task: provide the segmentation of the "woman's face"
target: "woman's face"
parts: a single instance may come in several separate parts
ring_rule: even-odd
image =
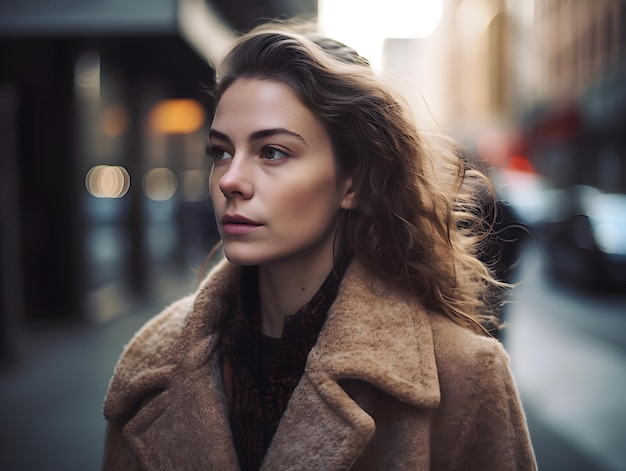
[[[354,198],[351,177],[339,179],[329,137],[323,125],[309,109],[304,106],[290,87],[278,81],[250,79],[238,79],[226,90],[219,101],[209,135],[209,148],[213,163],[210,181],[212,201],[226,256],[231,262],[242,265],[260,265],[280,262],[327,260],[332,256],[333,239],[340,211],[351,207]]]

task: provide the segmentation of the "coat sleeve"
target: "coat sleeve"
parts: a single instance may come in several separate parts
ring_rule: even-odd
[[[471,348],[455,355],[454,361],[448,362],[453,366],[441,373],[442,400],[435,427],[433,446],[433,469],[475,471],[534,471],[537,466],[521,401],[509,364],[509,358],[499,342],[489,339],[481,339]]]

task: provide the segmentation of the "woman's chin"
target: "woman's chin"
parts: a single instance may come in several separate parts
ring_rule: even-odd
[[[225,248],[224,255],[228,261],[235,265],[244,266],[252,266],[261,264],[264,258],[250,254],[243,254],[236,251],[230,251]]]

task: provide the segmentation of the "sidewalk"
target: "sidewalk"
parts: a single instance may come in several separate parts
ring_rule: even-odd
[[[0,471],[87,471],[100,469],[106,423],[102,417],[102,402],[116,362],[124,346],[136,330],[146,321],[175,299],[195,289],[195,277],[191,273],[188,276],[166,277],[155,283],[154,302],[139,304],[126,298],[122,303],[128,311],[107,322],[64,326],[42,326],[30,329],[25,336],[25,353],[19,364],[0,371]]]

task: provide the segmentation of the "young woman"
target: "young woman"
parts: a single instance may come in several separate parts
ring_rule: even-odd
[[[209,154],[212,159],[211,194],[225,254],[195,293],[173,304],[143,327],[127,346],[115,370],[104,405],[108,422],[104,469],[185,470],[531,470],[536,468],[524,414],[504,349],[482,327],[493,320],[484,301],[498,285],[477,256],[480,245],[481,212],[472,193],[482,180],[458,159],[427,146],[402,105],[354,51],[334,41],[279,24],[269,24],[240,37],[219,70],[215,112],[209,136]]]

